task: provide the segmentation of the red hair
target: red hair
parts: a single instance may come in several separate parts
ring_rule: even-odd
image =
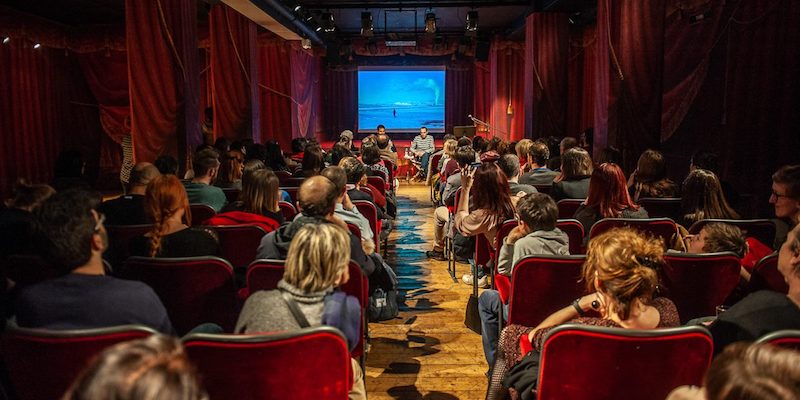
[[[612,218],[619,217],[621,211],[626,209],[637,210],[639,208],[631,199],[627,189],[626,179],[620,167],[613,163],[603,163],[593,171],[590,179],[589,192],[586,201],[586,206],[596,206],[600,214],[605,218]]]
[[[164,234],[167,228],[166,221],[180,209],[184,209],[183,222],[187,225],[191,225],[191,215],[188,198],[184,187],[178,178],[174,175],[169,174],[167,175],[162,175],[151,180],[146,189],[145,202],[145,207],[147,211],[152,218],[154,223],[150,233],[150,256],[155,257],[159,252],[161,245],[161,238]]]
[[[490,163],[486,162],[476,169],[474,176],[474,187],[476,190],[471,191],[476,209],[487,209],[498,225],[507,219],[513,218],[514,214],[513,206],[510,195],[510,188],[506,177],[495,163]]]

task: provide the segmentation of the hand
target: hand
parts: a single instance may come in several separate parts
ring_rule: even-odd
[[[530,232],[528,228],[525,224],[521,223],[519,225],[512,229],[506,237],[506,243],[510,245],[514,245],[516,241],[529,234]]]
[[[345,210],[350,211],[355,207],[350,198],[346,191],[342,201],[342,204]]]
[[[473,179],[476,169],[468,166],[461,170],[461,175],[462,179],[461,180],[462,192],[469,192],[469,190],[472,186],[473,182]]]

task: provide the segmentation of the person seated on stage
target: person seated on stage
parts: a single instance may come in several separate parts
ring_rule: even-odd
[[[308,144],[308,139],[302,137],[298,137],[291,140],[291,150],[292,152],[290,158],[293,161],[297,163],[301,163],[304,157],[304,153],[306,148]]]
[[[641,154],[638,160],[637,168],[629,177],[628,182],[629,192],[632,197],[633,201],[638,202],[640,198],[672,198],[679,197],[679,186],[666,177],[666,166],[663,154],[657,150],[648,149]]]
[[[557,201],[563,199],[583,199],[588,196],[590,179],[593,169],[593,164],[590,155],[583,149],[579,147],[573,147],[565,152],[561,157],[561,166],[559,174],[554,179],[553,187],[550,194]]]
[[[377,135],[376,140],[376,144],[379,150],[381,155],[381,159],[386,162],[390,162],[392,166],[387,166],[387,168],[392,168],[397,166],[398,160],[397,152],[387,134],[383,133]]]
[[[684,180],[681,192],[683,193],[681,198],[682,218],[677,222],[688,229],[694,223],[703,219],[740,219],[739,215],[733,209],[726,200],[723,193],[718,179],[713,172],[701,169],[694,169]]]
[[[424,126],[419,128],[419,135],[415,136],[411,144],[410,151],[420,162],[421,168],[419,174],[423,175],[427,174],[428,166],[431,154],[436,150],[433,136],[428,135],[428,128]]]
[[[615,228],[598,236],[590,241],[581,276],[586,285],[587,291],[592,293],[578,298],[570,304],[549,316],[536,327],[527,327],[519,325],[509,325],[502,332],[497,349],[488,398],[496,398],[503,393],[508,394],[508,387],[521,393],[536,387],[535,379],[527,382],[511,379],[508,386],[504,387],[503,379],[511,368],[517,364],[524,354],[530,351],[540,352],[545,338],[552,329],[561,324],[572,323],[605,327],[646,330],[679,326],[680,320],[675,304],[667,298],[655,297],[658,284],[658,270],[665,265],[663,245],[657,238],[647,237],[630,228]],[[599,312],[599,317],[584,316],[587,311]],[[529,374],[537,376],[536,366],[532,365]]]
[[[336,186],[336,191],[340,194],[336,201],[335,210],[335,215],[342,219],[344,222],[352,224],[358,227],[361,233],[362,247],[367,255],[374,253],[375,248],[374,233],[365,217],[361,214],[352,202],[347,192],[347,173],[343,168],[336,166],[332,166],[326,168],[321,175],[329,179]]]
[[[244,156],[241,152],[230,151],[222,156],[222,158],[217,176],[214,182],[214,186],[221,188],[229,188],[241,190],[242,186],[243,162]]]
[[[514,146],[514,150],[519,159],[521,163],[521,173],[524,174],[530,171],[530,166],[527,161],[528,157],[528,154],[533,143],[533,140],[525,138],[521,140]]]
[[[454,160],[460,168],[448,178],[441,197],[443,206],[437,207],[434,212],[434,245],[433,250],[427,251],[426,256],[443,262],[445,259],[443,252],[444,248],[445,228],[449,221],[450,213],[448,206],[455,208],[455,194],[461,186],[461,174],[456,172],[468,167],[475,160],[475,153],[471,146],[462,146],[457,149],[454,156]]]
[[[530,255],[569,255],[569,240],[566,234],[556,227],[558,212],[557,206],[551,197],[542,193],[532,193],[525,196],[517,203],[518,225],[508,234],[504,240],[498,256],[498,273],[511,277],[514,267],[519,260]],[[494,365],[494,356],[497,344],[500,307],[504,307],[503,315],[507,320],[508,312],[508,304],[502,304],[500,293],[496,290],[485,290],[480,295],[478,305],[481,320],[483,348],[486,359],[489,366]]]
[[[325,155],[322,149],[319,145],[313,145],[309,144],[304,150],[302,162],[300,168],[295,171],[293,175],[295,177],[307,178],[309,177],[318,175],[325,166]]]
[[[98,210],[106,215],[106,225],[133,225],[146,224],[150,222],[146,216],[144,204],[145,191],[148,183],[161,174],[153,164],[142,162],[136,164],[131,171],[129,185],[127,193],[114,199],[102,203]]]
[[[119,279],[106,275],[102,254],[108,247],[108,238],[104,223],[104,216],[95,210],[101,199],[100,194],[72,189],[54,194],[36,210],[36,218],[39,226],[40,250],[45,259],[61,276],[20,288],[14,303],[16,322],[19,327],[59,330],[86,329],[131,324],[145,325],[165,334],[174,334],[173,329],[164,306],[151,288],[142,282]]]
[[[783,276],[789,287],[788,294],[765,290],[756,292],[749,295],[718,316],[708,327],[714,340],[714,348],[715,354],[721,353],[728,344],[740,341],[752,341],[771,332],[790,329],[800,329],[800,227],[795,227],[788,235],[778,253],[778,269]]]
[[[132,239],[130,243],[130,255],[153,257],[176,257],[219,256],[221,251],[216,234],[207,229],[190,227],[191,223],[191,214],[188,200],[179,180],[173,175],[163,175],[153,179],[148,185],[145,196],[145,207],[153,223],[151,230],[143,236]]]
[[[800,223],[800,165],[788,165],[781,168],[772,175],[772,192],[769,200],[774,206],[775,214],[777,219],[775,219],[777,231],[775,248],[779,248],[787,236],[787,232]]]
[[[224,208],[222,213],[218,214],[206,221],[206,225],[232,225],[251,224],[259,226],[268,233],[286,221],[278,205],[280,199],[279,182],[277,176],[271,171],[263,168],[246,173],[243,180],[243,189],[239,194],[238,199]]]
[[[200,385],[197,374],[186,354],[179,338],[162,335],[153,335],[146,338],[119,343],[103,350],[81,373],[61,399],[63,400],[106,399],[146,400],[159,399],[203,400],[209,398]]]
[[[300,214],[293,220],[264,236],[257,250],[256,258],[273,259],[286,259],[290,245],[297,232],[304,226],[310,224],[320,225],[325,224],[335,224],[347,230],[346,223],[335,215],[336,202],[340,194],[333,183],[326,177],[318,175],[307,179],[300,185],[298,192],[298,210]],[[348,232],[350,247],[350,254],[351,260],[357,263],[366,276],[370,276],[375,271],[376,266],[372,258],[368,257],[363,250],[359,239],[352,234]]]
[[[523,197],[528,194],[538,192],[534,186],[517,183],[520,176],[520,162],[516,155],[512,154],[504,154],[498,159],[497,164],[508,180],[512,202],[516,206],[517,202]]]
[[[218,212],[224,207],[227,201],[225,194],[220,188],[212,185],[216,178],[219,170],[220,163],[218,159],[218,154],[212,150],[202,150],[194,155],[193,160],[193,168],[194,174],[192,180],[183,183],[190,204],[206,204]]]
[[[542,142],[536,141],[531,146],[527,155],[527,163],[529,166],[529,171],[520,177],[519,182],[524,184],[550,186],[558,173],[546,167],[550,152],[546,145]]]
[[[333,223],[313,223],[303,225],[295,234],[288,248],[283,277],[275,290],[255,292],[246,300],[235,327],[235,333],[292,331],[311,326],[331,325],[343,332],[350,350],[354,350],[359,341],[360,329],[363,322],[359,300],[336,289],[350,280],[348,267],[351,257],[347,229]],[[354,379],[349,398],[366,399],[362,372],[359,363],[352,359]],[[321,176],[309,179],[327,179]],[[300,312],[296,316],[294,308]]]

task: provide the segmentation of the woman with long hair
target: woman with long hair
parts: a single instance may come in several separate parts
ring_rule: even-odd
[[[678,197],[679,191],[678,185],[666,177],[666,166],[663,154],[657,150],[648,149],[641,154],[638,160],[637,168],[630,176],[628,182],[629,192],[635,202],[646,197],[663,198],[671,198]]]
[[[508,390],[500,384],[508,373],[528,351],[540,351],[545,338],[554,327],[567,323],[573,323],[605,327],[645,330],[678,326],[680,321],[676,307],[669,299],[655,296],[658,283],[658,271],[665,263],[663,246],[658,239],[644,236],[630,228],[617,228],[600,235],[590,241],[582,273],[582,278],[590,294],[577,298],[570,304],[552,314],[534,328],[511,324],[503,330],[499,343],[488,399],[502,398]],[[590,311],[598,312],[600,317],[589,317],[584,314]],[[531,370],[531,375],[538,376],[537,371]]]
[[[579,147],[574,147],[567,150],[561,157],[561,170],[559,175],[554,178],[553,188],[551,194],[555,201],[568,198],[577,199],[582,199],[588,196],[590,180],[593,169],[592,161],[587,151]]]
[[[243,157],[241,153],[236,151],[230,151],[222,156],[217,178],[213,185],[222,188],[228,188],[241,189],[242,184],[243,164]]]
[[[646,210],[632,201],[627,190],[625,177],[620,167],[613,163],[603,163],[592,172],[589,185],[589,192],[585,201],[576,211],[574,218],[580,221],[584,228],[587,239],[591,226],[599,220],[605,218],[649,218]]]
[[[682,209],[682,217],[679,223],[688,229],[694,223],[703,219],[739,219],[740,217],[736,211],[729,205],[725,198],[718,178],[713,172],[702,169],[695,169],[689,173],[683,183],[681,203]]]
[[[151,180],[147,187],[145,195],[145,209],[154,222],[151,230],[143,236],[133,239],[131,243],[131,255],[158,257],[184,257],[214,255],[220,255],[221,251],[215,234],[207,229],[190,228],[191,216],[188,199],[184,188],[179,179],[173,175],[162,175]]]
[[[320,146],[316,145],[310,145],[305,148],[303,155],[301,168],[293,174],[296,177],[303,177],[307,178],[312,176],[319,175],[321,171],[325,167],[324,160],[324,154]]]
[[[472,236],[483,234],[493,247],[497,231],[504,221],[514,217],[514,209],[510,194],[510,189],[506,176],[495,163],[482,163],[479,167],[462,169],[461,192],[455,215],[455,225],[458,231],[465,236]],[[483,269],[477,271],[480,286],[485,287],[488,281]],[[461,277],[465,283],[472,284],[474,274],[468,274]],[[469,205],[471,196],[473,204],[471,208]],[[476,191],[470,192],[474,185]]]
[[[273,172],[267,169],[256,169],[245,174],[243,181],[243,187],[239,195],[238,200],[228,205],[221,213],[216,215],[209,220],[208,225],[255,224],[260,226],[268,232],[275,229],[284,222],[284,218],[279,208],[278,204],[280,197],[279,180]]]

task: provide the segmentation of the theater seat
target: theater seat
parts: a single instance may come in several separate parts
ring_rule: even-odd
[[[508,323],[534,327],[552,313],[568,305],[575,299],[586,293],[585,285],[580,281],[582,268],[585,259],[585,255],[570,255],[568,256],[528,256],[519,261],[514,268],[511,281],[511,291],[509,301],[509,314]]]
[[[297,211],[293,204],[283,201],[279,201],[278,205],[280,210],[283,215],[286,222],[291,222],[296,217]]]
[[[212,217],[216,215],[216,211],[211,207],[205,204],[190,204],[191,220],[191,225],[195,226],[204,224],[205,221]]]
[[[795,350],[800,351],[800,330],[780,330],[763,336],[756,341],[758,343],[767,343],[773,345]]]
[[[725,300],[732,292],[740,280],[740,268],[739,260],[733,252],[694,254],[683,253],[669,254],[664,256],[666,264],[661,270],[662,293],[672,300],[676,305],[680,318],[683,323],[695,318],[716,315],[716,306],[722,305]]]
[[[755,266],[751,275],[751,278],[748,284],[748,292],[754,292],[760,290],[770,290],[783,293],[788,293],[789,288],[782,274],[777,268],[778,254],[774,253],[761,259]]]
[[[688,229],[690,233],[695,234],[699,233],[703,226],[709,223],[718,222],[729,224],[739,227],[747,237],[752,237],[758,240],[765,245],[770,246],[774,243],[776,234],[776,227],[773,221],[766,219],[738,220],[725,219],[705,219],[696,222]]]
[[[609,230],[620,227],[629,227],[641,232],[661,239],[664,244],[664,249],[668,248],[672,240],[677,234],[677,227],[674,221],[668,218],[629,219],[625,218],[604,218],[594,223],[590,230],[589,237],[591,239]]]

